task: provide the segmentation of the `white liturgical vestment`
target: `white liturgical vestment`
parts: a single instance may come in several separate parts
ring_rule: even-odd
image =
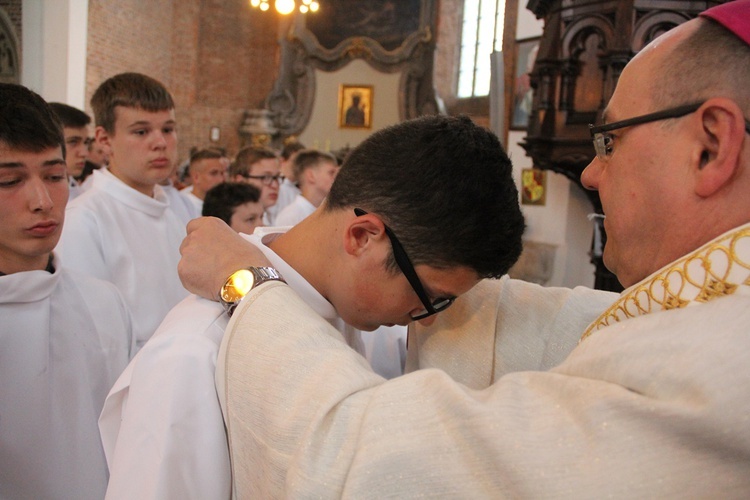
[[[276,217],[276,225],[281,226],[293,226],[300,222],[315,211],[316,207],[308,200],[300,194],[295,198],[293,202],[280,211]]]
[[[110,471],[107,499],[214,499],[229,498],[231,481],[228,447],[223,419],[214,384],[217,353],[228,319],[220,303],[190,296],[175,307],[118,379],[107,398],[99,423],[103,443]],[[358,332],[340,319],[331,305],[298,273],[262,242],[262,236],[283,232],[284,229],[262,227],[253,236],[243,235],[260,249],[293,289],[321,316],[337,327],[356,349],[363,351]]]
[[[67,205],[65,223],[58,249],[67,266],[112,283],[120,290],[132,314],[136,339],[139,349],[153,333],[172,307],[188,295],[177,275],[177,265],[180,257],[179,247],[186,234],[185,224],[171,209],[163,190],[157,184],[154,198],[149,197],[126,185],[107,170],[96,170],[92,187]]]
[[[337,332],[310,310],[289,287],[277,282],[263,284],[246,296],[229,323],[217,361],[217,386],[227,425],[232,462],[234,495],[238,498],[405,498],[421,496],[451,498],[746,498],[750,487],[750,334],[750,228],[750,224],[721,236],[623,292],[616,302],[586,330],[590,335],[577,345],[563,362],[547,371],[523,371],[504,374],[484,389],[472,389],[452,379],[445,371],[429,367],[386,382],[348,349]],[[517,304],[529,308],[529,321],[534,321],[534,301]],[[450,371],[460,373],[458,362]]]
[[[0,499],[94,499],[103,497],[107,483],[107,470],[97,425],[97,420],[108,391],[128,362],[133,343],[129,316],[123,300],[114,286],[60,266],[60,260],[54,259],[55,272],[32,271],[0,276]]]

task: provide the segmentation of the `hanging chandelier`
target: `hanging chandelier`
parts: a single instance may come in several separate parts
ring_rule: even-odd
[[[303,14],[310,12],[317,12],[319,8],[319,3],[315,0],[301,0],[297,1],[293,0],[274,0],[274,6],[277,12],[283,15],[287,15],[292,13],[296,10]],[[269,10],[271,0],[250,0],[251,7],[258,8],[262,11],[266,11]]]

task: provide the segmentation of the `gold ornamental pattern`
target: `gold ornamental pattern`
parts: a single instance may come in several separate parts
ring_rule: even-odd
[[[686,307],[695,304],[704,303],[716,298],[734,294],[740,289],[750,287],[750,223],[724,234],[695,251],[665,267],[648,278],[624,291],[616,302],[588,327],[582,336],[581,342],[595,331],[621,321],[653,312]]]

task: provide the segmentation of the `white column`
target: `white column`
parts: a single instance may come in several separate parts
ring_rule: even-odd
[[[85,104],[86,78],[86,53],[88,6],[88,0],[23,0],[23,42],[22,83],[42,95],[46,100],[63,102],[84,110]]]

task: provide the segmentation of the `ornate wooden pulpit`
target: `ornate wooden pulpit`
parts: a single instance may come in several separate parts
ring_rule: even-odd
[[[522,145],[537,167],[563,174],[580,187],[580,174],[595,156],[588,129],[588,123],[598,123],[624,66],[642,48],[662,33],[696,16],[702,11],[724,1],[656,0],[529,0],[527,8],[546,21],[531,79],[534,96],[527,137]],[[592,261],[596,267],[595,288],[618,291],[622,288],[614,275],[607,270],[602,261],[601,250],[606,239],[600,220],[598,219],[592,249]],[[601,205],[597,191],[586,191],[597,213],[601,213]]]

